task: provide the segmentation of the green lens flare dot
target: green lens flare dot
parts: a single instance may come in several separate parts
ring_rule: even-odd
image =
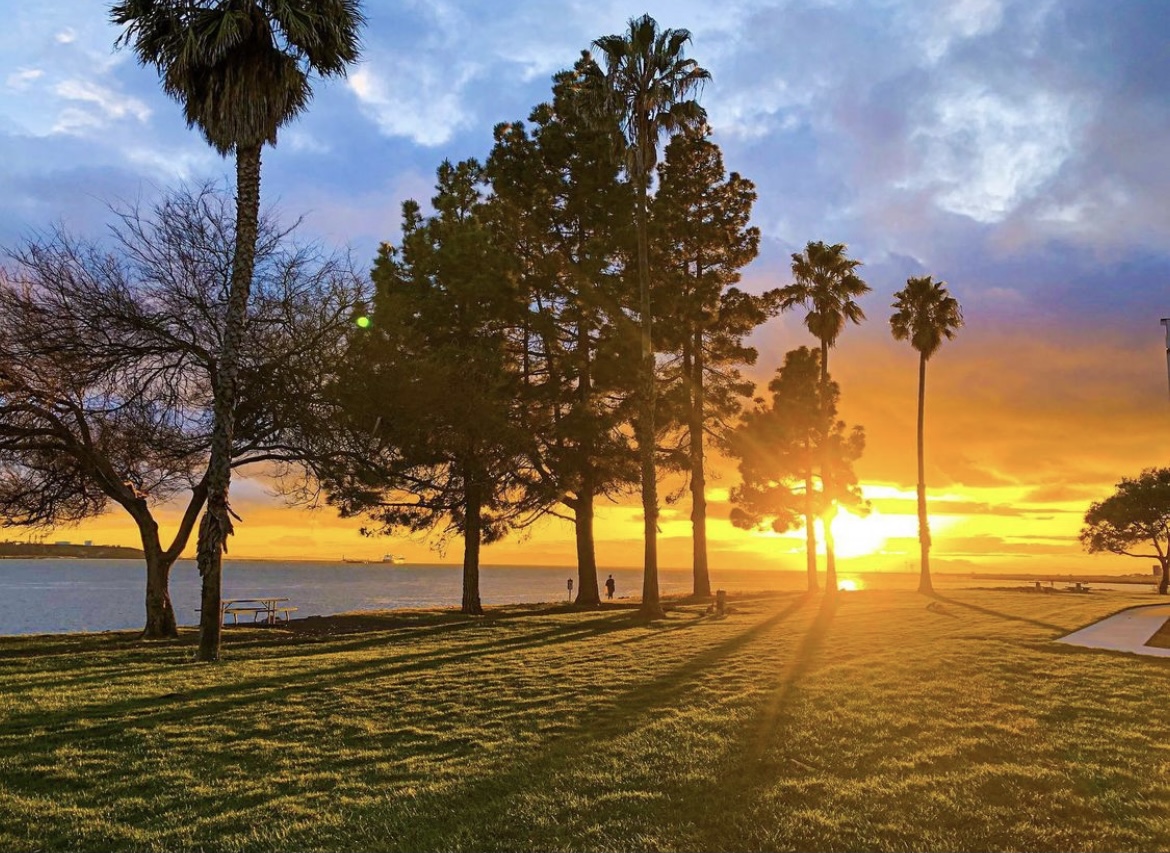
[[[369,328],[371,324],[371,319],[367,316],[359,316],[355,321],[357,326],[364,329]]]

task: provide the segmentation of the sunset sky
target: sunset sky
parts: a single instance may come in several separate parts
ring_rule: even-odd
[[[318,84],[313,105],[265,155],[262,197],[289,218],[305,215],[304,236],[352,246],[358,258],[371,258],[379,241],[397,239],[400,203],[409,197],[427,201],[440,160],[487,156],[494,123],[523,118],[549,94],[550,78],[599,36],[624,30],[627,19],[648,11],[663,26],[692,30],[690,54],[713,75],[701,97],[728,166],[757,183],[754,223],[764,232],[760,257],[745,271],[744,286],[754,291],[790,283],[790,255],[810,240],[847,243],[873,291],[861,301],[869,321],[847,329],[830,360],[846,420],[866,426],[869,447],[857,470],[876,511],[866,520],[844,520],[838,537],[847,569],[916,566],[914,505],[916,354],[888,334],[891,297],[911,274],[941,277],[963,305],[967,326],[933,358],[928,371],[927,448],[936,560],[940,570],[1149,571],[1148,561],[1082,555],[1075,537],[1088,501],[1105,497],[1119,478],[1168,461],[1170,422],[1162,316],[1170,316],[1170,3],[962,0],[855,2],[574,2],[369,2],[364,59],[345,82]],[[147,199],[184,181],[227,178],[232,168],[185,126],[178,106],[161,94],[156,74],[111,47],[118,34],[96,0],[0,1],[6,24],[0,35],[0,246],[60,220],[80,235],[102,236],[110,202]],[[242,556],[319,559],[401,553],[419,562],[440,560],[424,541],[365,539],[326,509],[311,513],[283,508],[257,480],[233,486],[234,505],[243,519],[231,552]],[[725,519],[736,472],[725,463],[711,488],[712,565],[717,568],[802,568],[801,539],[736,532]],[[570,527],[552,520],[526,537],[488,547],[485,562],[566,565],[574,560]],[[600,509],[598,553],[603,568],[640,562],[640,512],[632,500]],[[788,349],[813,342],[796,313],[771,321],[757,333],[758,379],[765,383]],[[689,504],[683,500],[663,511],[662,563],[682,567],[689,563]],[[129,519],[114,514],[49,538],[138,544]]]

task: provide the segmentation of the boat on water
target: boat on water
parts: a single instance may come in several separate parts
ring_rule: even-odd
[[[382,563],[387,564],[401,565],[406,563],[406,557],[401,555],[384,554],[382,558]]]

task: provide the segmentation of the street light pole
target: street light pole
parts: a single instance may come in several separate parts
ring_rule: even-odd
[[[1167,361],[1168,381],[1170,381],[1170,318],[1162,318],[1160,322],[1166,328],[1166,351]]]

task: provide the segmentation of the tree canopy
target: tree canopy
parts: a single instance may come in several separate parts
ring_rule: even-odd
[[[1159,594],[1167,594],[1170,583],[1170,468],[1148,468],[1135,478],[1122,478],[1112,496],[1091,504],[1084,518],[1085,525],[1078,537],[1089,554],[1105,552],[1159,561],[1162,571]]]
[[[235,235],[230,194],[208,185],[169,194],[151,208],[122,210],[110,246],[80,240],[59,229],[33,237],[17,248],[0,278],[0,525],[43,526],[73,523],[99,514],[112,504],[122,507],[138,525],[148,563],[147,634],[174,634],[174,618],[166,588],[166,573],[183,548],[206,498],[217,356],[230,287]],[[333,452],[322,437],[335,414],[321,394],[349,331],[347,318],[366,290],[344,255],[329,255],[313,245],[296,245],[292,230],[265,216],[260,222],[254,296],[244,323],[248,333],[240,353],[239,426],[231,451],[231,467],[264,464],[270,473],[311,474],[320,454]],[[187,493],[186,508],[171,544],[163,548],[152,509]]]

